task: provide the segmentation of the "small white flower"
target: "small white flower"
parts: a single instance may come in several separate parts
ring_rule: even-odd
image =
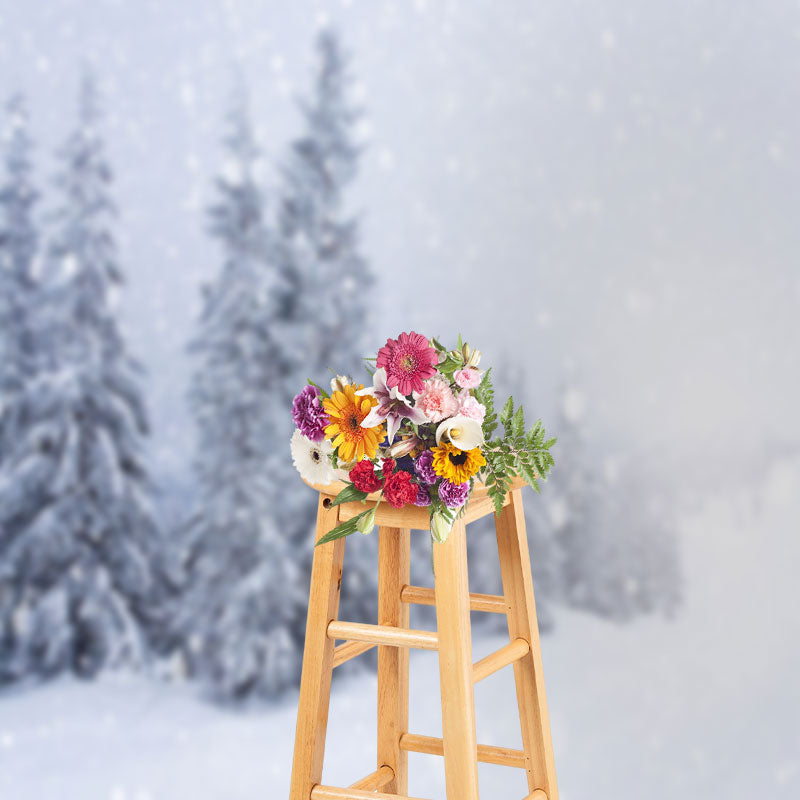
[[[324,485],[331,483],[335,478],[330,457],[333,451],[331,444],[327,439],[317,443],[312,441],[303,435],[299,430],[295,430],[291,439],[291,451],[293,463],[303,479],[313,484]]]
[[[436,442],[439,446],[441,439],[446,435],[449,442],[459,449],[466,451],[479,447],[485,443],[481,424],[477,420],[461,415],[456,415],[440,423],[436,431]]]

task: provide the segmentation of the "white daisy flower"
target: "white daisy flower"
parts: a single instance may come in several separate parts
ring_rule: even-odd
[[[293,463],[303,479],[314,484],[325,485],[334,481],[335,477],[330,458],[333,451],[331,444],[327,439],[317,443],[312,441],[302,434],[299,429],[294,431],[291,440],[291,451]]]

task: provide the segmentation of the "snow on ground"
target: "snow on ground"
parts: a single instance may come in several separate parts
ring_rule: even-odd
[[[796,578],[800,545],[796,537],[800,464],[787,462],[774,466],[761,489],[707,502],[683,524],[687,569],[687,602],[675,621],[645,620],[622,627],[568,612],[560,614],[557,632],[544,641],[545,668],[562,799],[741,800],[800,797],[800,647]],[[5,800],[243,800],[287,797],[296,695],[275,706],[234,712],[202,702],[189,689],[161,686],[139,678],[109,677],[92,686],[64,680],[36,690],[15,692],[0,699],[0,799]],[[372,674],[350,675],[336,679],[331,711],[325,781],[345,786],[373,769],[376,680]],[[491,744],[520,746],[510,669],[493,676],[477,686],[479,741]],[[412,656],[411,731],[433,735],[440,734],[436,654],[416,653]],[[520,800],[526,794],[522,773],[511,768],[481,765],[483,800]],[[445,797],[440,758],[411,754],[410,794],[431,799]],[[475,659],[503,644],[501,637],[482,637],[475,642]]]

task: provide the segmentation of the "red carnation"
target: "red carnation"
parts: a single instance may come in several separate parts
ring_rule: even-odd
[[[410,473],[405,471],[398,471],[393,474],[387,479],[385,483],[383,496],[391,506],[398,509],[408,504],[413,504],[417,496],[417,486],[412,482]]]
[[[384,478],[388,478],[394,471],[396,466],[396,461],[392,458],[388,458],[383,460],[382,469],[382,473]]]
[[[351,481],[357,489],[363,492],[370,493],[379,490],[382,485],[382,481],[375,472],[373,463],[369,459],[364,459],[349,471],[349,477]]]

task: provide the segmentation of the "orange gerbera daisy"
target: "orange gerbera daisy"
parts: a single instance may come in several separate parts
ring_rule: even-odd
[[[333,391],[330,397],[323,400],[323,406],[330,419],[330,423],[324,428],[325,437],[332,440],[333,447],[338,449],[339,460],[346,463],[362,459],[365,455],[371,459],[375,457],[378,445],[384,439],[384,424],[368,428],[360,425],[378,401],[373,396],[356,396],[356,392],[363,389],[363,385],[344,385],[342,391]]]

